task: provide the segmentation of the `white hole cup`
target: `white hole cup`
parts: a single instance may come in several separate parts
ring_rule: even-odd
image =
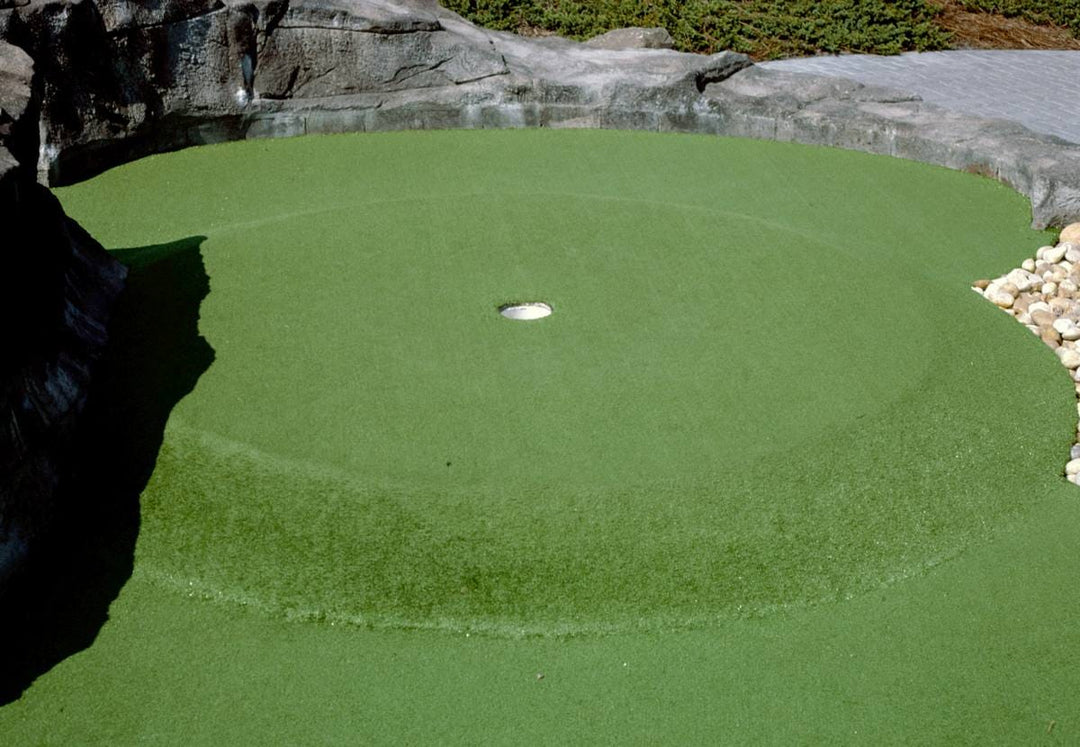
[[[540,319],[549,316],[553,313],[553,309],[548,304],[541,302],[530,302],[524,303],[507,304],[499,308],[499,313],[504,317],[512,320],[523,321],[530,321]]]

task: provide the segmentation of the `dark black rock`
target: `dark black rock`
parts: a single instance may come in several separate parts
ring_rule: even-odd
[[[3,326],[0,355],[0,588],[22,563],[36,540],[47,534],[55,513],[54,491],[71,460],[71,445],[95,365],[107,342],[106,327],[112,303],[122,287],[125,271],[97,242],[64,214],[57,200],[34,180],[35,171],[21,166],[11,152],[26,154],[36,150],[31,127],[36,111],[31,67],[24,53],[0,43],[0,60],[15,61],[0,71],[0,232],[0,319]]]

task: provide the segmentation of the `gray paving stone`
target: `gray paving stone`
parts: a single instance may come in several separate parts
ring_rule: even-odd
[[[1054,135],[1074,143],[1080,143],[1080,52],[1032,50],[960,50],[944,52],[908,53],[899,56],[851,55],[814,57],[760,63],[765,68],[848,78],[866,84],[895,88],[917,94],[926,101],[967,114],[1012,120],[1040,133]]]

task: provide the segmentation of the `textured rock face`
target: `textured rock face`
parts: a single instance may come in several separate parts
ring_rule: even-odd
[[[109,309],[122,284],[124,272],[90,236],[65,216],[56,199],[33,179],[33,169],[21,167],[12,152],[33,157],[36,131],[31,59],[20,50],[0,42],[0,213],[3,217],[0,242],[0,318],[5,321],[3,350],[0,354],[0,586],[21,563],[33,542],[47,530],[54,508],[53,499],[58,480],[68,462],[70,444],[85,400],[94,364],[104,349]]]
[[[319,98],[371,91],[387,92],[459,85],[509,73],[506,62],[493,47],[472,44],[442,30],[435,16],[376,6],[361,16],[320,5],[310,8],[288,8],[269,35],[263,31],[264,41],[253,60],[259,62],[253,78],[253,86],[260,96],[271,99]]]
[[[585,126],[647,126],[664,112],[688,112],[706,81],[717,80],[749,64],[746,57],[729,53],[706,57],[668,51],[613,51],[589,48],[559,39],[528,40],[478,29],[432,2],[391,3],[380,0],[264,0],[253,2],[199,0],[147,3],[107,1],[35,2],[11,11],[3,35],[38,60],[41,95],[40,180],[52,184],[72,182],[116,163],[149,153],[205,142],[250,137],[350,130],[431,127],[536,126],[561,123]],[[604,117],[616,110],[625,114],[607,122]]]
[[[0,141],[13,159],[22,163],[35,156],[36,124],[30,111],[36,104],[31,86],[33,74],[33,60],[22,50],[13,46],[0,43]]]
[[[674,49],[674,40],[665,28],[650,28],[630,27],[610,31],[588,40],[585,45],[595,48],[604,49]]]

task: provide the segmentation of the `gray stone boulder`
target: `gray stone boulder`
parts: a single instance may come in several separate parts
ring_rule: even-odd
[[[223,0],[139,0],[97,0],[96,7],[107,33],[128,33],[133,30],[182,23],[224,8]]]
[[[31,110],[36,104],[31,84],[33,77],[34,62],[27,53],[12,45],[0,43],[0,143],[15,161],[33,164],[36,157],[36,122]]]
[[[657,27],[650,28],[634,27],[628,27],[614,30],[601,34],[586,41],[586,45],[593,48],[614,50],[623,49],[674,49],[674,40],[665,28]]]
[[[355,9],[329,2],[300,6],[290,6],[274,24],[270,34],[264,26],[256,30],[263,40],[251,57],[254,70],[249,93],[268,99],[308,99],[368,92],[386,92],[459,85],[509,73],[506,62],[492,45],[476,44],[444,31],[434,14],[378,3]]]

